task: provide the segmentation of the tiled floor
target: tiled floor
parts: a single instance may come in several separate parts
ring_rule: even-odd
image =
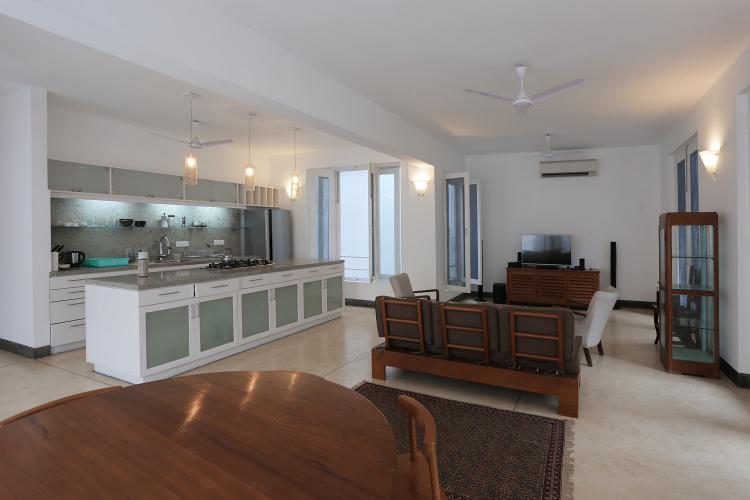
[[[639,311],[614,311],[604,337],[605,356],[593,355],[594,367],[582,366],[580,415],[575,424],[575,490],[577,499],[668,498],[749,498],[750,492],[750,390],[739,390],[726,378],[716,381],[695,377],[666,374],[661,368],[653,341],[653,329],[650,315]],[[347,307],[343,318],[202,367],[190,373],[230,370],[290,369],[311,372],[343,385],[352,386],[370,377],[369,349],[380,342],[375,331],[373,310]],[[78,392],[121,383],[93,372],[82,351],[64,353],[33,361],[0,351],[0,419],[43,402]],[[552,398],[389,369],[387,385],[507,409],[556,416],[556,403]]]

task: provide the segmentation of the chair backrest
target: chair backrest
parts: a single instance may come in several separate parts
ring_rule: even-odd
[[[610,314],[614,307],[619,296],[615,289],[610,289],[610,291],[597,291],[593,296],[587,312],[586,318],[582,323],[582,330],[580,333],[583,340],[583,347],[587,348],[595,346],[600,342]]]
[[[72,401],[119,389],[121,387],[108,387],[80,393],[79,393],[46,403],[12,416],[0,422],[0,427],[4,426],[16,421],[43,411]]]
[[[409,277],[406,273],[401,273],[388,278],[394,293],[394,296],[399,297],[414,297],[414,292]]]
[[[396,340],[398,344],[408,343],[408,348],[424,353],[426,349],[426,338],[425,331],[426,321],[432,320],[429,316],[425,319],[424,308],[425,301],[418,299],[397,299],[385,297],[380,298],[376,301],[384,338],[386,343],[386,347],[390,348]]]
[[[406,395],[400,395],[398,398],[398,406],[409,415],[409,427],[410,455],[412,460],[416,460],[416,456],[418,449],[416,440],[417,436],[416,427],[418,423],[424,429],[424,437],[422,445],[422,452],[428,464],[430,473],[430,487],[433,500],[438,500],[442,497],[437,466],[436,437],[436,425],[433,417],[429,411],[420,403],[416,400]]]

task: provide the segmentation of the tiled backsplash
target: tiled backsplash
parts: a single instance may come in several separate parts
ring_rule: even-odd
[[[231,247],[236,255],[241,253],[241,210],[228,208],[106,201],[52,198],[51,203],[52,245],[63,244],[67,250],[79,250],[85,252],[87,257],[125,257],[126,249],[145,250],[154,258],[158,256],[158,239],[165,234],[174,247],[173,251],[189,255],[219,253],[226,247]],[[119,223],[120,217],[146,221],[146,227],[122,227]],[[175,216],[173,225],[169,228],[161,228],[158,224],[163,213]],[[176,248],[175,241],[189,241],[189,247]],[[224,245],[213,246],[213,240],[224,240]],[[181,218],[186,217],[187,228],[181,228]],[[196,222],[204,223],[206,227],[190,227]]]

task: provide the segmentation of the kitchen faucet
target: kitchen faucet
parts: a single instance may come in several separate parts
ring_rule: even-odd
[[[172,247],[169,239],[166,235],[162,235],[159,240],[159,259],[162,260],[165,258],[170,256]]]

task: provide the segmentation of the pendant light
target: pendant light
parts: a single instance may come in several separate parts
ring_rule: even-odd
[[[248,117],[248,161],[244,167],[244,173],[245,191],[247,192],[254,191],[255,187],[255,168],[251,161],[251,143],[252,138],[251,134],[252,128],[252,118],[256,116],[255,113],[250,112],[245,115]]]
[[[185,92],[184,94],[188,99],[189,106],[188,119],[188,142],[188,152],[184,159],[184,172],[183,176],[185,185],[197,185],[198,181],[198,161],[192,151],[193,129],[192,102],[193,97],[197,95],[192,92]]]
[[[290,191],[290,200],[293,201],[297,200],[299,193],[299,188],[300,180],[299,175],[297,171],[297,161],[296,138],[296,134],[301,129],[295,128],[293,130],[294,163],[294,169],[291,176]]]

